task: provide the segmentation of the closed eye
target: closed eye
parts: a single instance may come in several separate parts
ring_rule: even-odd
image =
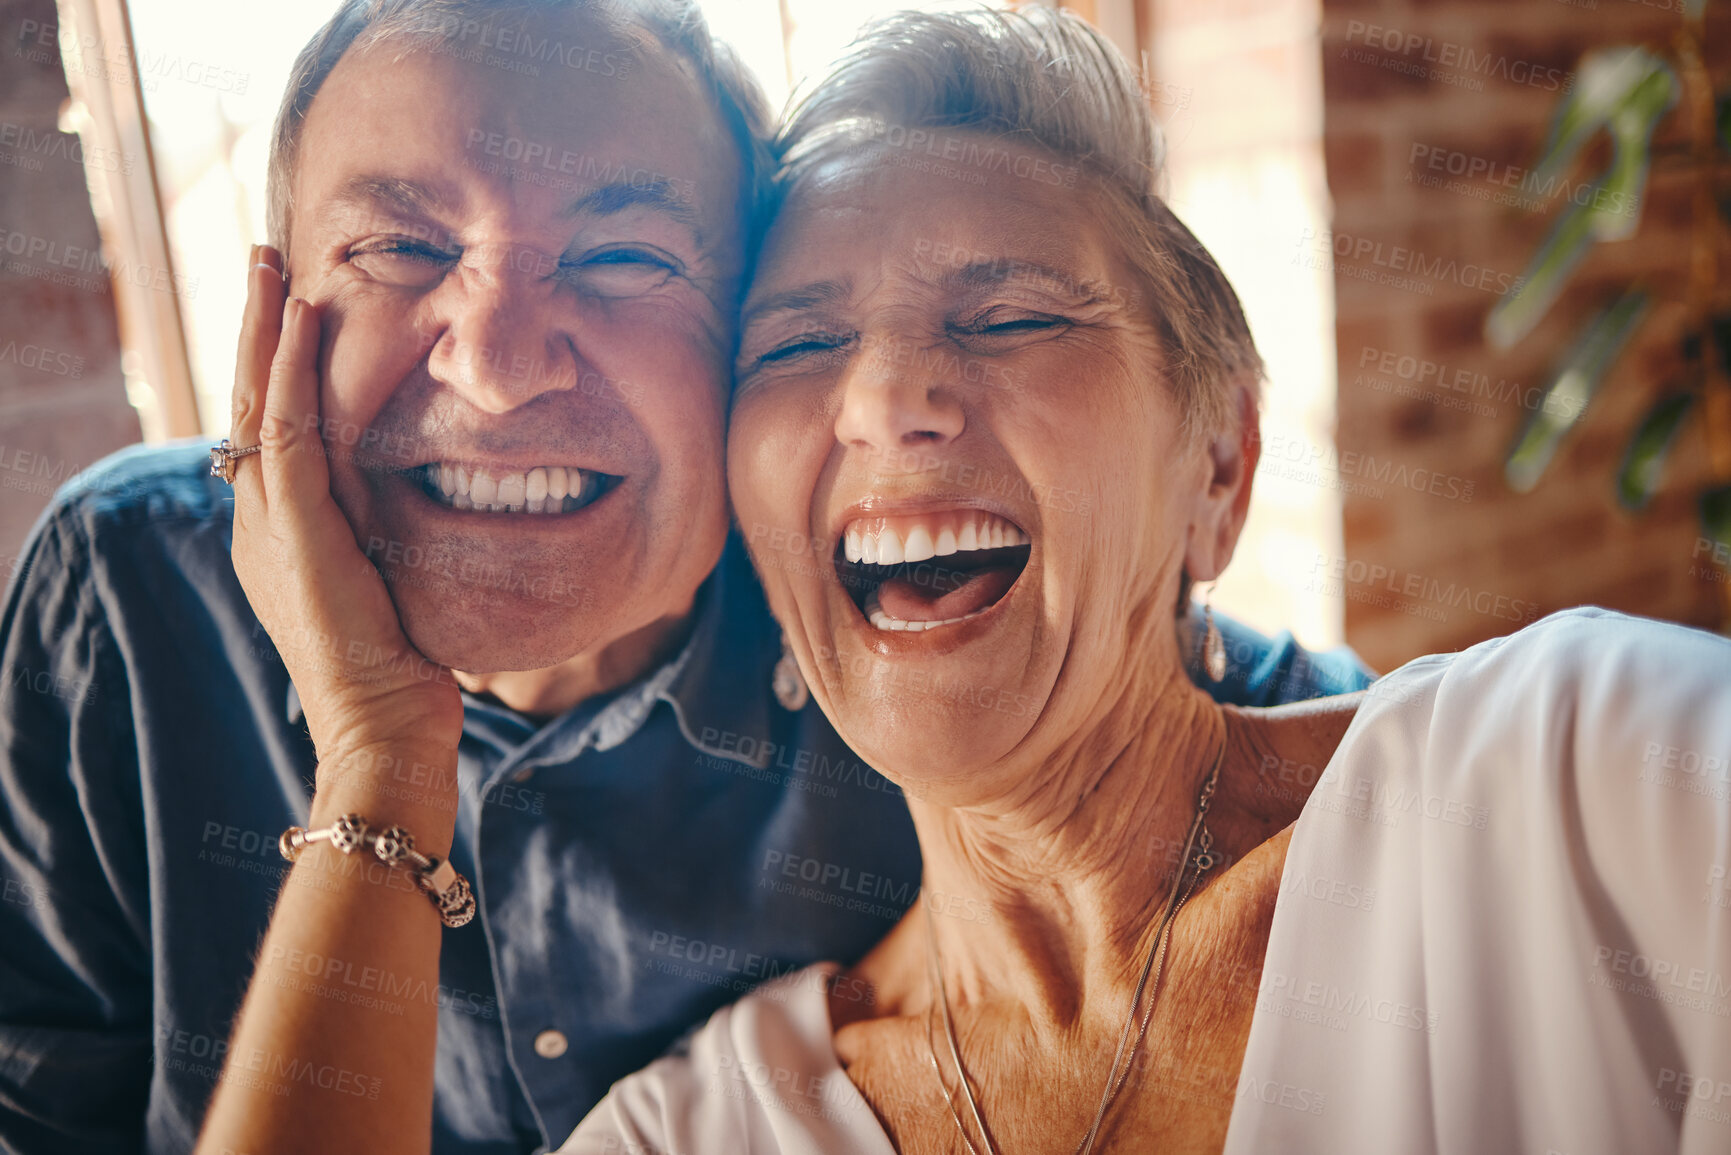
[[[349,261],[373,280],[386,284],[415,287],[425,286],[435,282],[459,259],[460,253],[413,237],[391,236],[366,242],[351,249],[348,254]]]
[[[1027,332],[1035,332],[1068,325],[1068,321],[1063,318],[1044,314],[1022,313],[1005,313],[994,311],[951,327],[957,331],[967,334],[989,334],[1008,335]]]
[[[806,333],[792,338],[777,345],[758,357],[755,364],[761,366],[792,361],[809,355],[823,353],[837,349],[852,341],[854,334]]]
[[[675,276],[683,275],[684,266],[678,259],[657,248],[641,245],[620,245],[588,252],[576,258],[569,258],[561,262],[562,274],[583,290],[597,296],[614,298],[636,296],[657,289]]]
[[[995,308],[963,321],[951,321],[947,326],[949,339],[958,347],[978,356],[1000,356],[1009,355],[1027,346],[1058,338],[1071,329],[1075,323],[1068,318],[1020,309]]]

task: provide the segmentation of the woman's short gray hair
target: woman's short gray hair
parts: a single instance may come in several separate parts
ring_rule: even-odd
[[[1258,392],[1264,370],[1239,301],[1215,259],[1163,203],[1163,142],[1134,70],[1110,42],[1079,17],[1039,6],[1016,11],[976,10],[945,13],[902,12],[868,26],[833,67],[796,101],[775,142],[784,192],[811,166],[866,141],[937,129],[975,132],[1039,147],[1094,178],[1104,200],[1104,220],[1145,282],[1146,304],[1162,338],[1165,375],[1193,434],[1221,432],[1238,424],[1236,386]]]
[[[766,100],[755,78],[725,43],[712,39],[697,0],[343,0],[331,19],[305,46],[294,63],[273,130],[267,177],[267,231],[275,247],[286,250],[292,215],[292,189],[301,129],[314,98],[343,55],[393,38],[409,48],[443,48],[498,34],[507,21],[528,19],[540,13],[580,12],[598,17],[607,31],[618,36],[634,31],[648,34],[694,74],[700,94],[713,101],[741,159],[739,212],[746,223],[760,218],[773,165],[768,153],[769,115]]]

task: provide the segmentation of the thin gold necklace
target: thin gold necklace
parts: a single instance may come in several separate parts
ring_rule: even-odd
[[[1215,792],[1228,740],[1222,711],[1222,740],[1210,773],[1199,792],[1198,806],[1186,841],[1184,855],[1138,981],[1098,1109],[1087,1134],[1077,1146],[1077,1155],[1091,1155],[1106,1114],[1128,1077],[1134,1057],[1147,1032],[1158,995],[1172,922],[1206,873],[1216,863],[1212,835],[1205,827],[1205,818]],[[985,1123],[962,1062],[947,999],[931,910],[921,895],[920,902],[924,906],[931,1002],[941,1013],[948,1050],[959,1077],[960,1090],[988,1155],[999,1155]],[[952,1118],[972,1155],[981,1155],[955,1107],[955,1098],[943,1074],[932,1036],[932,1005],[928,1005],[926,1038],[930,1060]],[[1152,975],[1154,987],[1132,1042],[1131,1030],[1138,1022],[1136,1013]]]

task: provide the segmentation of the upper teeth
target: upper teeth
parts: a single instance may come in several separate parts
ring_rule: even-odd
[[[607,475],[574,467],[548,466],[513,472],[497,472],[478,467],[473,469],[461,463],[441,462],[423,466],[425,478],[454,508],[504,512],[552,513],[570,512],[587,504],[599,494]]]
[[[848,562],[884,565],[919,562],[936,556],[1030,544],[1029,537],[1009,521],[993,514],[975,510],[909,517],[857,519],[847,527],[844,540],[844,556]]]

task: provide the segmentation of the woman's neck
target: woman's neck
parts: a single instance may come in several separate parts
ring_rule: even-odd
[[[951,1000],[959,1004],[980,999],[987,993],[1020,1001],[1035,1023],[1065,1029],[1082,1015],[1123,1006],[1104,992],[1134,983],[1165,907],[1197,809],[1199,792],[1227,738],[1222,710],[1179,673],[1136,708],[1126,701],[1042,770],[1038,787],[1012,802],[983,809],[939,807],[909,799],[924,858],[922,902],[929,908]]]
[[[864,1019],[924,1013],[930,1003],[924,907],[929,909],[952,1007],[998,998],[1021,1003],[1033,1024],[1065,1029],[1094,1014],[1098,1027],[1117,1028],[1167,902],[1204,783],[1226,740],[1217,791],[1206,818],[1217,862],[1203,882],[1201,906],[1230,921],[1228,910],[1271,902],[1283,856],[1256,853],[1297,820],[1364,697],[1354,694],[1260,709],[1220,707],[1177,669],[1172,677],[1124,688],[1119,702],[1104,704],[1059,755],[1023,777],[1021,793],[977,806],[943,806],[907,796],[925,864],[918,903],[855,970],[877,989],[872,1004],[833,1004],[835,1026]]]

